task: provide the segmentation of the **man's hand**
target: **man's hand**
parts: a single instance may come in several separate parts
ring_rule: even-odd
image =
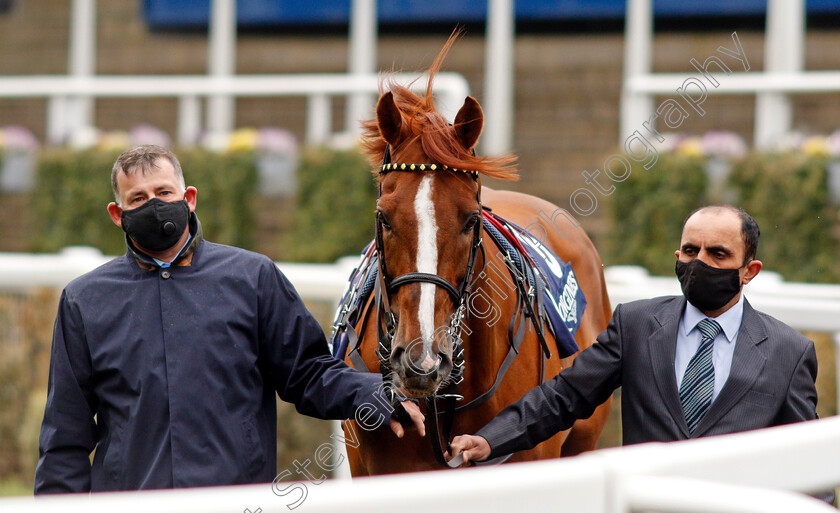
[[[410,417],[413,424],[421,436],[425,436],[425,416],[420,411],[418,405],[411,401],[402,401],[401,404]],[[390,426],[395,435],[400,439],[404,436],[405,431],[401,423],[399,422],[392,416],[390,420]]]
[[[452,457],[456,456],[463,451],[463,457],[464,465],[466,465],[471,461],[482,461],[487,459],[491,452],[491,448],[487,440],[480,436],[472,435],[461,435],[454,438],[451,444],[452,452]]]

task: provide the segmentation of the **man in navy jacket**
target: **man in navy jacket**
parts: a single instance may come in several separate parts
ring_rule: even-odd
[[[276,474],[276,393],[306,415],[334,419],[351,418],[361,404],[372,404],[390,419],[390,410],[374,398],[382,382],[379,374],[359,373],[329,355],[324,334],[286,278],[267,257],[240,249],[204,241],[195,211],[197,190],[186,186],[177,158],[165,148],[144,145],[120,155],[110,177],[117,202],[107,205],[113,222],[126,231],[126,254],[71,282],[62,293],[54,329],[47,401],[40,439],[40,456],[35,477],[35,494],[181,487],[270,482]],[[421,432],[422,416],[413,403],[405,405]],[[391,428],[401,437],[403,427],[391,420]],[[96,449],[92,465],[89,456]]]

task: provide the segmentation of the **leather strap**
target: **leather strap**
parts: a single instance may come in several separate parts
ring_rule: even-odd
[[[418,282],[425,282],[434,284],[443,288],[452,296],[456,303],[460,300],[459,291],[447,280],[435,274],[416,272],[411,272],[399,276],[391,280],[388,289],[390,293],[398,287],[407,283]]]

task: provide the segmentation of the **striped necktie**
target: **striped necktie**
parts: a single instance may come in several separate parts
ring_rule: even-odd
[[[705,318],[696,325],[702,336],[701,342],[697,351],[688,364],[680,388],[680,399],[685,417],[690,433],[694,434],[695,429],[711,405],[712,394],[714,389],[714,368],[712,362],[713,341],[722,330],[720,325],[715,321]]]

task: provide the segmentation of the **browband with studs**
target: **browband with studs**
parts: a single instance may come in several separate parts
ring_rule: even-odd
[[[421,164],[399,163],[388,163],[382,165],[380,168],[380,174],[384,174],[391,171],[427,171],[425,170],[436,171],[437,169],[468,173],[475,177],[479,174],[475,171],[453,168],[443,164]]]

